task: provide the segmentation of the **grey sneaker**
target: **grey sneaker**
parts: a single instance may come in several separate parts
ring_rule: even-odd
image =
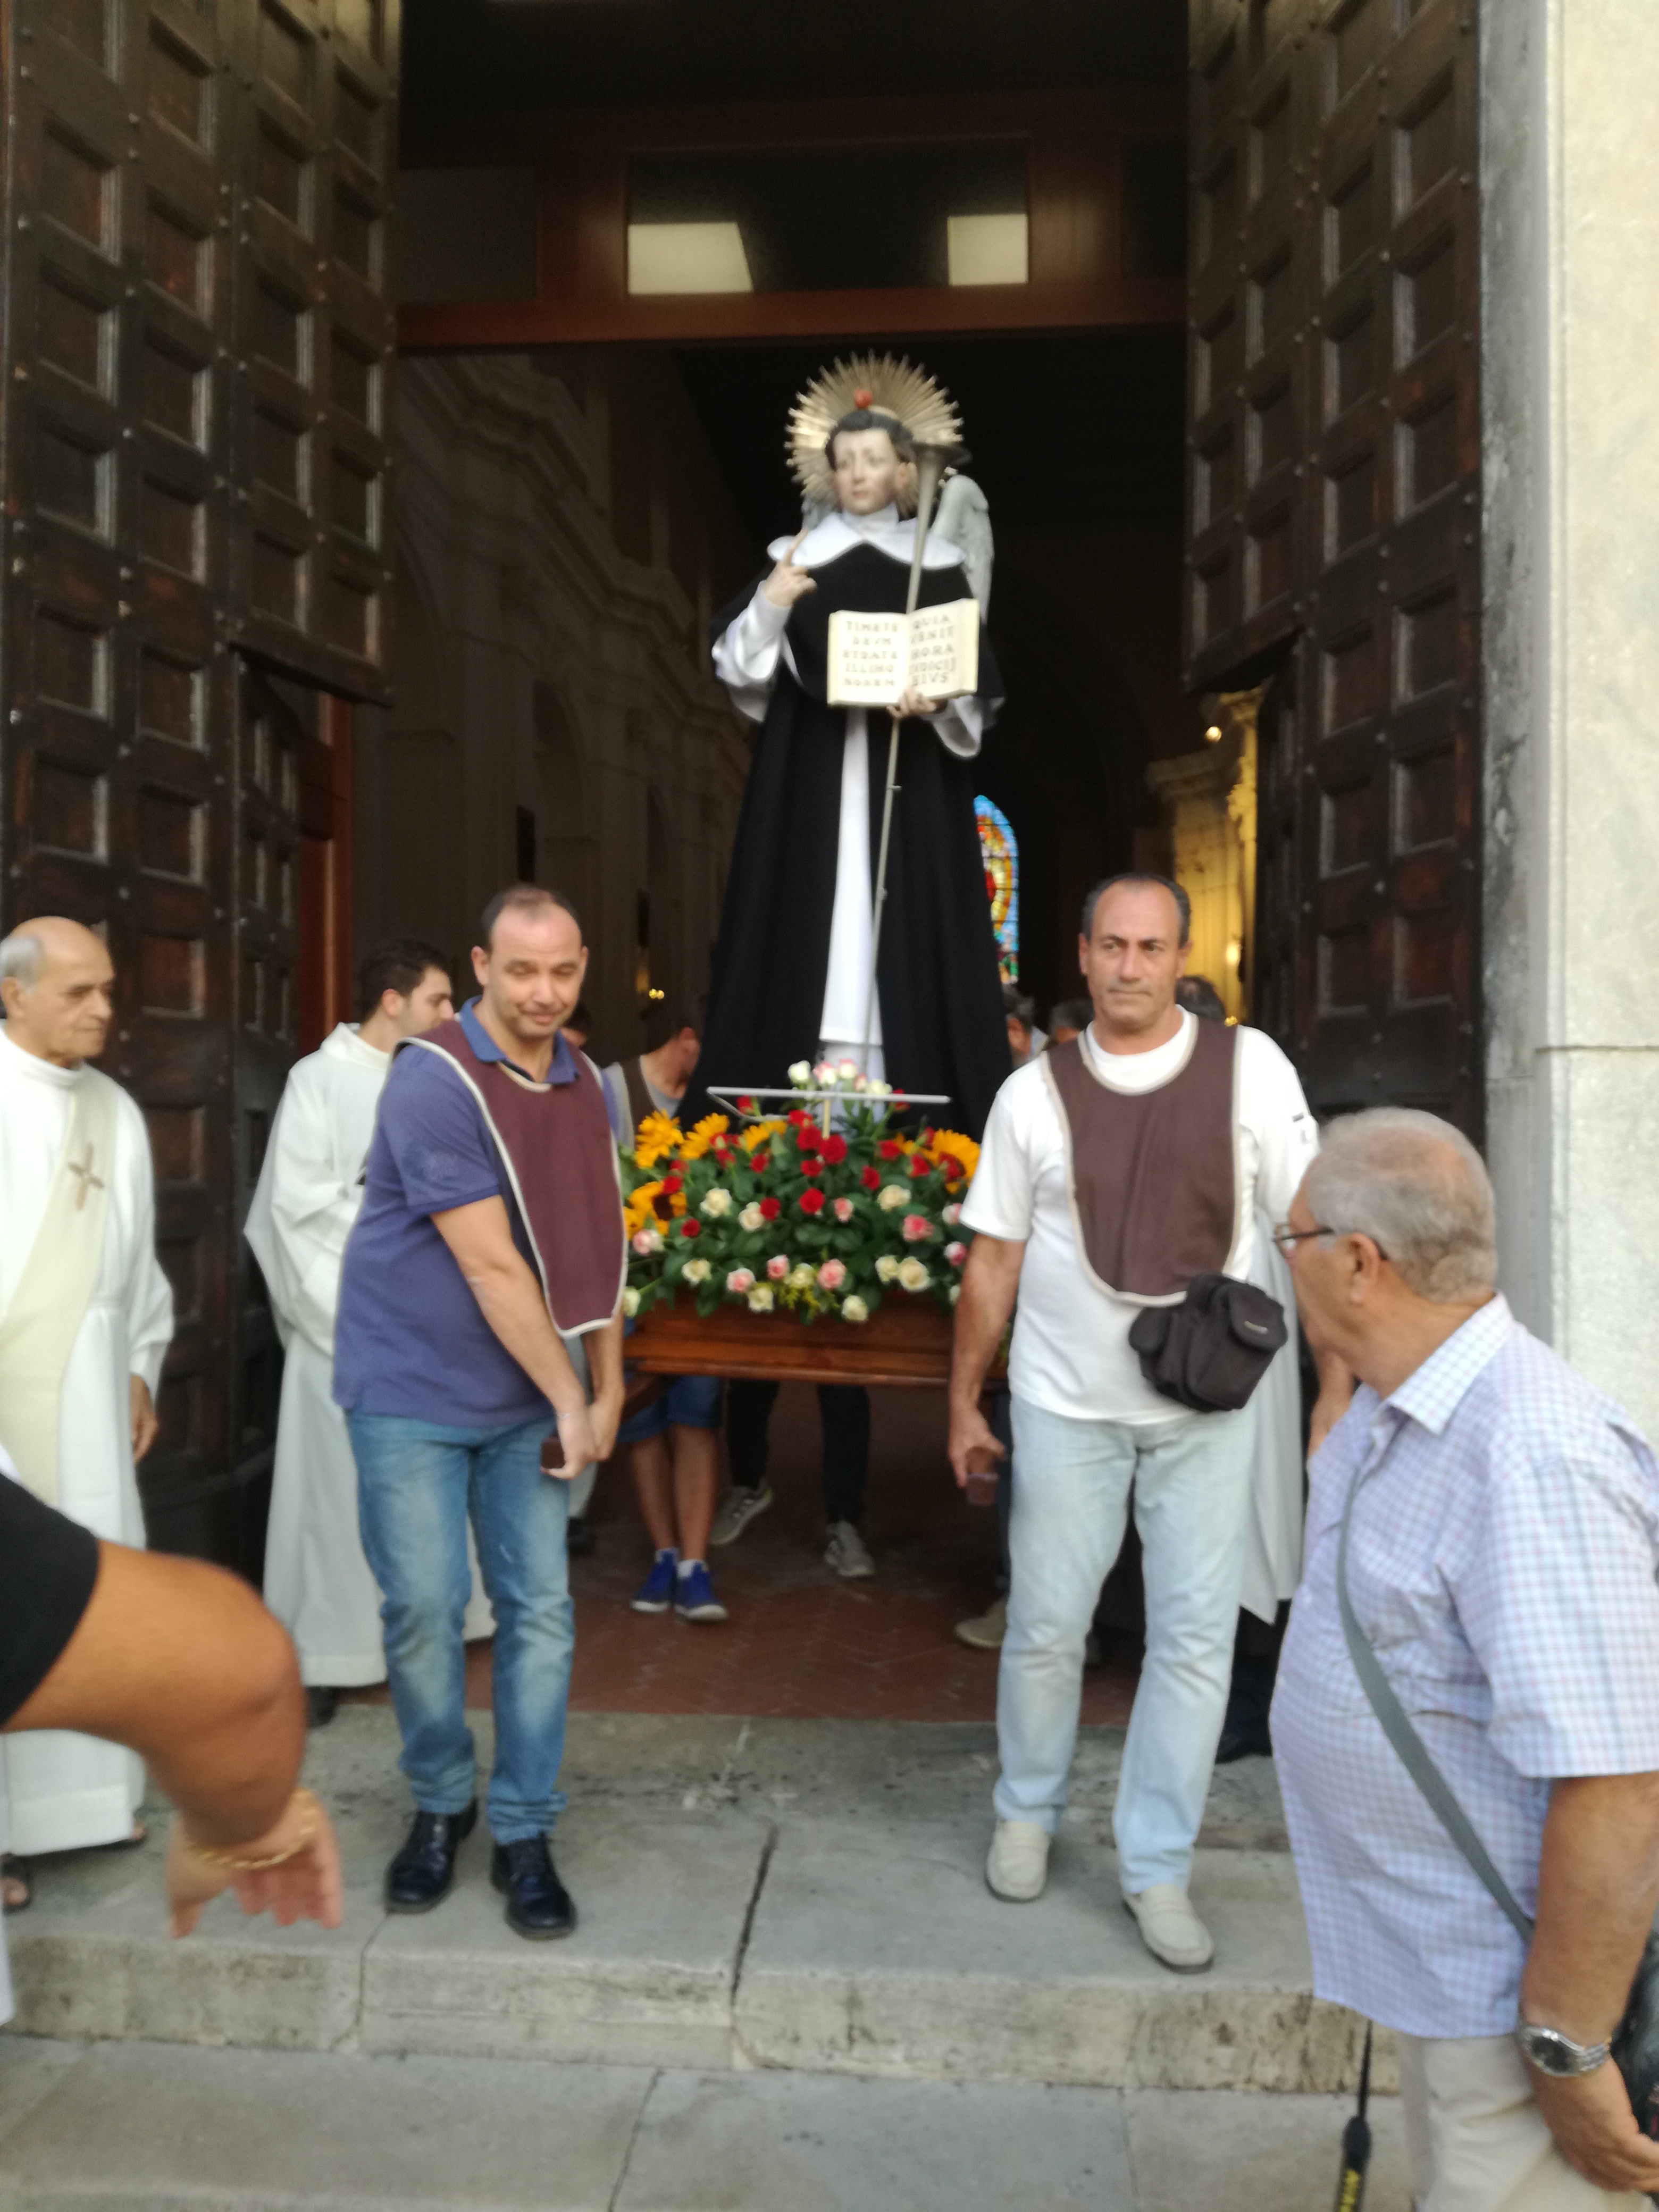
[[[709,1539],[710,1546],[725,1546],[734,1542],[751,1522],[768,1509],[774,1501],[775,1493],[769,1484],[754,1490],[734,1483],[729,1487],[716,1512]]]
[[[824,1560],[843,1579],[869,1579],[876,1574],[876,1565],[857,1528],[849,1522],[842,1521],[830,1525]]]
[[[1004,1642],[1006,1630],[1006,1598],[1000,1596],[984,1615],[956,1623],[954,1632],[957,1640],[971,1649],[985,1650],[999,1650]]]

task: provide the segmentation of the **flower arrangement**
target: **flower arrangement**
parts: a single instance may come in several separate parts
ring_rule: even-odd
[[[901,1099],[847,1063],[793,1066],[789,1075],[797,1091],[839,1092],[832,1115],[800,1107],[777,1118],[755,1118],[735,1128],[728,1115],[710,1114],[688,1132],[661,1114],[647,1116],[621,1159],[629,1263],[623,1310],[632,1316],[684,1287],[705,1316],[728,1303],[756,1311],[791,1310],[804,1322],[827,1315],[856,1325],[868,1321],[887,1295],[928,1296],[947,1307],[956,1304],[969,1233],[960,1229],[961,1205],[977,1163],[979,1146],[964,1134],[928,1128],[912,1137],[894,1126]]]

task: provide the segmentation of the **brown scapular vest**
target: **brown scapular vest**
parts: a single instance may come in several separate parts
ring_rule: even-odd
[[[398,1046],[427,1049],[448,1062],[471,1092],[495,1146],[532,1249],[550,1316],[562,1334],[577,1334],[605,1325],[617,1313],[627,1270],[618,1168],[602,1089],[585,1055],[574,1053],[576,1079],[568,1085],[534,1085],[499,1062],[480,1060],[457,1018]]]
[[[1194,1275],[1222,1271],[1237,1237],[1237,1032],[1221,1023],[1195,1018],[1188,1055],[1176,1074],[1148,1092],[1118,1091],[1097,1073],[1080,1037],[1045,1052],[1042,1064],[1060,1115],[1074,1229],[1087,1271],[1100,1289],[1143,1304],[1176,1304]]]

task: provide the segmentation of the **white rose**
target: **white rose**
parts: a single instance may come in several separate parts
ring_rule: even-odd
[[[959,1223],[963,1208],[958,1201],[952,1201],[943,1209],[942,1217],[946,1224],[954,1227]]]
[[[757,1201],[751,1201],[741,1210],[738,1218],[740,1228],[750,1233],[762,1230],[765,1225],[765,1218]]]
[[[930,1281],[928,1270],[917,1257],[910,1256],[901,1261],[898,1270],[898,1279],[902,1287],[909,1292],[915,1293],[927,1288]]]
[[[842,1304],[841,1313],[843,1319],[852,1323],[862,1323],[869,1318],[869,1310],[865,1301],[858,1294],[848,1296]]]
[[[788,1079],[791,1085],[796,1087],[805,1087],[811,1083],[813,1072],[811,1063],[804,1060],[791,1065],[787,1071]]]
[[[728,1292],[737,1295],[745,1294],[755,1286],[756,1278],[751,1271],[743,1267],[729,1272],[726,1279],[726,1288]]]
[[[859,1075],[860,1072],[857,1063],[850,1058],[844,1058],[836,1064],[836,1073],[842,1081],[851,1082]]]
[[[732,1193],[722,1187],[716,1186],[708,1192],[701,1205],[700,1212],[711,1218],[724,1217],[731,1212],[733,1202]]]
[[[881,1255],[875,1262],[877,1274],[879,1279],[884,1282],[890,1282],[898,1277],[900,1271],[900,1261],[891,1255]]]
[[[904,1186],[896,1183],[888,1183],[881,1188],[878,1194],[878,1205],[884,1210],[890,1211],[908,1205],[910,1201],[910,1194]]]
[[[871,1095],[880,1097],[891,1096],[891,1085],[884,1080],[872,1078],[868,1080],[867,1090]]]
[[[682,1271],[683,1279],[692,1285],[699,1285],[708,1280],[712,1271],[711,1264],[707,1259],[696,1258],[688,1261]]]
[[[764,1312],[771,1310],[774,1305],[774,1293],[770,1284],[762,1283],[750,1287],[747,1294],[747,1303],[750,1309],[757,1312]]]
[[[787,1286],[799,1291],[811,1288],[816,1281],[816,1274],[811,1266],[803,1263],[796,1266],[787,1277]]]
[[[622,1311],[626,1317],[632,1318],[637,1315],[640,1304],[640,1291],[630,1286],[624,1289],[622,1297]]]

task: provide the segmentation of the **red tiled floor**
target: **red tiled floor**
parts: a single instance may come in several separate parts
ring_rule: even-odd
[[[650,1562],[622,1457],[602,1474],[592,1509],[599,1547],[571,1565],[577,1620],[572,1710],[813,1718],[984,1722],[994,1717],[997,1657],[962,1646],[951,1632],[956,1620],[984,1611],[994,1595],[995,1534],[992,1513],[963,1504],[945,1463],[945,1394],[925,1389],[874,1391],[872,1462],[864,1530],[880,1571],[873,1582],[842,1583],[823,1566],[816,1401],[809,1386],[785,1385],[772,1419],[770,1478],[777,1501],[736,1543],[712,1555],[720,1595],[731,1612],[726,1625],[699,1626],[632,1613],[627,1602]],[[1139,1651],[1122,1643],[1085,1675],[1082,1717],[1086,1723],[1123,1723],[1133,1696]],[[489,1705],[489,1646],[469,1649],[468,1703]]]

